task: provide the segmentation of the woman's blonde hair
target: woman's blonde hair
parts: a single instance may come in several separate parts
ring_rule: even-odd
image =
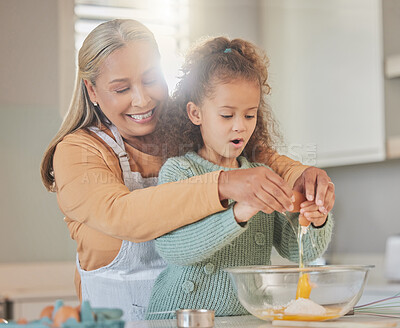
[[[85,85],[83,80],[89,80],[94,86],[100,71],[101,65],[108,56],[116,50],[125,46],[128,42],[145,40],[152,42],[158,51],[157,44],[151,31],[138,21],[127,19],[115,19],[117,20],[108,21],[99,25],[88,35],[79,51],[77,76],[74,90],[70,106],[58,132],[52,140],[46,150],[41,165],[41,171],[42,181],[47,190],[52,191],[56,191],[55,181],[53,169],[53,158],[56,147],[61,140],[67,135],[77,130],[91,126],[100,126],[108,121],[100,109],[91,102]]]
[[[270,93],[270,87],[267,81],[269,60],[263,51],[251,43],[242,39],[235,39],[231,40],[225,37],[218,37],[209,39],[201,40],[189,52],[181,69],[182,74],[173,95],[168,109],[162,116],[164,135],[165,141],[168,147],[165,157],[182,155],[189,150],[198,151],[203,145],[203,141],[199,126],[193,124],[188,117],[186,108],[189,101],[201,106],[204,99],[214,95],[216,85],[228,83],[233,80],[242,79],[258,85],[260,89],[260,101],[257,113],[257,123],[254,131],[242,154],[252,161],[264,161],[275,151],[274,146],[281,138],[269,107],[265,98]]]

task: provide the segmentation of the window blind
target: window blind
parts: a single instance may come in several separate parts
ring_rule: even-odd
[[[118,18],[128,18],[138,20],[149,28],[153,33],[158,43],[162,59],[161,62],[170,91],[174,88],[179,67],[182,61],[180,54],[188,46],[189,42],[188,11],[188,0],[75,0],[75,49],[78,51],[88,33],[99,24],[106,21]]]

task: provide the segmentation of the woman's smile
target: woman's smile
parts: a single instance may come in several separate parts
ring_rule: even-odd
[[[150,121],[154,118],[154,114],[156,110],[156,108],[153,108],[147,112],[138,114],[127,114],[127,116],[135,122],[141,124],[142,124],[146,123]]]

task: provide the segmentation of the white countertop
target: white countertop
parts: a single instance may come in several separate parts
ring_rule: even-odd
[[[316,327],[355,328],[362,327],[366,328],[370,327],[373,328],[377,327],[381,328],[388,327],[400,327],[400,319],[384,318],[357,314],[353,316],[346,316],[337,320],[321,322],[275,321],[271,322],[263,321],[253,316],[219,317],[215,318],[215,323],[214,328],[229,328],[233,327],[250,328],[286,327]],[[159,320],[139,321],[126,323],[125,328],[177,328],[176,320],[172,319],[170,320]]]

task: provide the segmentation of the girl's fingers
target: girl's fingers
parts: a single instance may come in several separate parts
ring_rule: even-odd
[[[306,212],[302,214],[306,217],[306,218],[311,220],[316,219],[320,219],[326,216],[326,215],[318,211],[309,211],[311,212]]]
[[[319,207],[312,201],[306,201],[301,204],[300,213],[310,212],[317,211],[318,211]]]

